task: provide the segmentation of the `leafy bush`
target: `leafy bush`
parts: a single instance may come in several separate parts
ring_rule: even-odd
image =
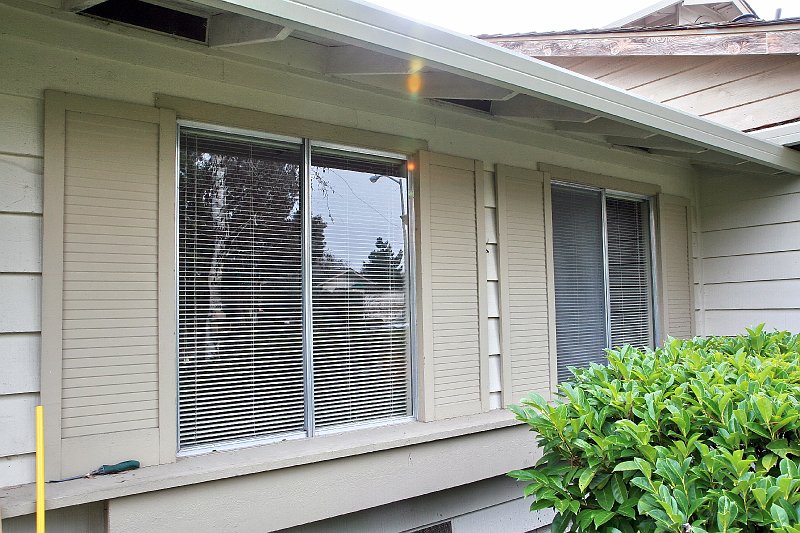
[[[553,532],[573,531],[646,532],[775,531],[783,533],[800,533],[800,353],[800,336],[785,332],[765,333],[762,325],[735,338],[718,337],[670,341],[656,351],[642,352],[629,346],[608,352],[608,365],[573,371],[575,378],[559,387],[562,398],[550,404],[534,393],[511,409],[536,432],[543,455],[534,468],[509,473],[513,478],[529,482],[524,494],[536,497],[531,509],[556,508]]]

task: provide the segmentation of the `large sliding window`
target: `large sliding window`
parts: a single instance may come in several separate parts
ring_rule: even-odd
[[[654,332],[649,203],[646,199],[617,194],[597,189],[560,184],[553,184],[552,192],[553,233],[558,381],[571,377],[568,367],[585,367],[592,362],[603,363],[605,359],[604,349],[629,344],[639,347],[654,346]]]
[[[265,439],[312,435],[318,430],[407,418],[412,415],[409,286],[408,183],[404,158],[314,144],[308,140],[267,138],[186,126],[180,128],[178,194],[179,447],[183,450]]]

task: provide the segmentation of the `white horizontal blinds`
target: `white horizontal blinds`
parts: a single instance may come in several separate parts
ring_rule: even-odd
[[[649,209],[646,201],[606,196],[607,253],[609,305],[610,339],[612,348],[628,344],[638,347],[653,346],[653,320],[652,313],[650,251],[649,240]]]
[[[562,381],[571,377],[568,367],[583,367],[592,361],[600,363],[605,361],[604,349],[607,343],[603,243],[602,191],[556,185],[552,186],[552,213],[556,322],[558,380]]]
[[[301,145],[183,128],[180,133],[179,168],[179,307],[179,439],[181,448],[304,430],[303,330],[301,268],[301,219],[299,212]]]
[[[411,415],[410,366],[409,338],[406,203],[408,196],[405,161],[312,146],[311,166],[312,248],[312,299],[314,417],[317,428]]]

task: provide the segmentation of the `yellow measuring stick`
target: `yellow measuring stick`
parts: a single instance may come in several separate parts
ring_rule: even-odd
[[[44,451],[44,435],[43,406],[36,406],[36,533],[45,533],[45,496]]]

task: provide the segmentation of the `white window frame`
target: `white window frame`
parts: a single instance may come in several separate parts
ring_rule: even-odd
[[[410,415],[360,422],[347,423],[319,429],[315,428],[314,419],[313,376],[313,330],[307,306],[311,301],[311,225],[312,211],[304,206],[311,206],[310,170],[312,149],[316,147],[341,150],[357,155],[370,155],[411,162],[411,158],[406,154],[314,140],[308,138],[267,133],[262,131],[231,127],[190,120],[178,120],[176,129],[175,198],[175,243],[179,242],[180,133],[183,127],[273,141],[281,141],[299,145],[302,151],[300,202],[302,217],[302,241],[303,339],[305,431],[250,437],[215,443],[181,446],[180,439],[180,388],[178,367],[180,334],[177,326],[175,336],[175,367],[176,417],[176,455],[180,457],[199,455],[215,451],[230,450],[287,440],[296,440],[351,431],[413,422],[417,420],[419,408],[418,394],[417,319],[416,296],[417,292],[415,207],[414,180],[411,172],[407,172],[404,205],[406,219],[404,261],[407,274],[406,309],[409,325],[408,339]],[[175,324],[179,324],[179,267],[175,271]],[[179,266],[179,246],[175,245],[174,265]]]

